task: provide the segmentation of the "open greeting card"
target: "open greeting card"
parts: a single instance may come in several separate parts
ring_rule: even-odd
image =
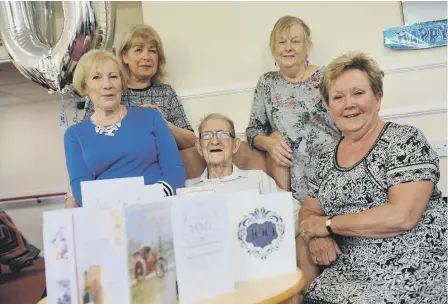
[[[226,186],[210,184],[202,187],[182,188],[177,190],[177,195],[189,197],[200,195],[204,199],[213,202],[220,195],[224,198],[230,226],[229,231],[231,242],[235,280],[240,282],[288,273],[296,271],[296,260],[294,214],[294,206],[291,192],[282,192],[260,195],[257,189],[249,188],[243,191],[226,191]]]
[[[156,304],[175,303],[177,296],[171,221],[171,211],[169,202],[140,204],[126,206],[115,206],[108,209],[84,208],[44,212],[44,249],[46,265],[48,303],[58,304],[63,303],[128,304],[126,303],[141,304],[152,303]]]
[[[46,266],[46,277],[48,302],[57,304],[64,303],[129,303],[129,287],[127,289],[126,264],[115,263],[126,258],[126,246],[123,225],[123,220],[119,210],[97,210],[93,212],[87,209],[80,208],[76,209],[51,211],[44,212],[44,250]]]

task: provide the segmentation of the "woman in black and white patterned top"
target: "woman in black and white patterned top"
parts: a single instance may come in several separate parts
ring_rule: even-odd
[[[128,89],[122,93],[122,103],[127,107],[149,107],[156,108],[162,115],[165,119],[175,139],[179,149],[186,149],[194,146],[196,137],[177,94],[170,85],[162,83],[166,68],[166,59],[161,39],[157,32],[151,27],[147,25],[138,25],[133,27],[125,37],[121,43],[118,55],[129,72]],[[92,115],[94,110],[91,101],[86,107],[85,117]]]
[[[328,66],[321,84],[321,92],[336,123],[343,133],[343,137],[335,147],[329,148],[311,159],[312,171],[309,178],[309,192],[300,211],[300,246],[305,249],[300,256],[300,265],[310,285],[304,295],[304,303],[355,303],[359,304],[398,303],[447,303],[447,207],[436,185],[439,179],[438,157],[420,130],[415,127],[383,122],[378,115],[383,94],[382,87],[383,73],[374,60],[361,53],[352,53],[337,58]],[[317,264],[331,264],[318,275]]]

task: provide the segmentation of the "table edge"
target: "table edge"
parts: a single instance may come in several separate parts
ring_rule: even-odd
[[[300,279],[298,283],[293,286],[290,287],[283,292],[263,301],[262,301],[257,304],[277,304],[287,300],[300,293],[305,284],[305,280],[303,274],[303,272],[299,269],[301,268],[297,268],[296,272],[300,272]]]

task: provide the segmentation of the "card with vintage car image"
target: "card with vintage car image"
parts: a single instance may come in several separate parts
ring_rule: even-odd
[[[175,263],[174,259],[173,236],[171,222],[171,202],[167,199],[159,202],[153,202],[146,204],[138,204],[125,207],[127,246],[127,263],[132,302],[134,304],[144,304],[148,303],[157,304],[174,304],[177,300]]]

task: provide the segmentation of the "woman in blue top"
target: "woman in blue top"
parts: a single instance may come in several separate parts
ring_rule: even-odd
[[[88,96],[94,106],[95,112],[90,118],[68,128],[64,137],[66,163],[74,196],[78,205],[82,207],[81,189],[80,184],[84,181],[130,177],[144,176],[145,184],[162,183],[167,196],[173,195],[174,189],[183,187],[185,182],[185,170],[175,141],[164,120],[157,110],[149,108],[127,108],[121,104],[121,96],[127,85],[127,75],[117,58],[111,53],[94,49],[82,57],[75,71],[73,83],[76,90],[83,96]]]

